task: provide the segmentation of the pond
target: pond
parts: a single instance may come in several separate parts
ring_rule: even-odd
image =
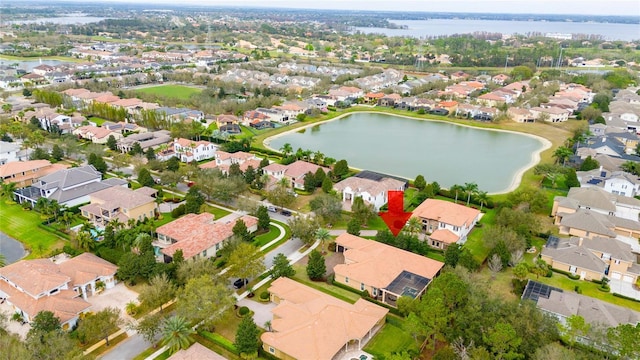
[[[0,233],[0,254],[3,254],[5,256],[6,264],[10,264],[19,260],[27,254],[22,244],[18,241],[12,238],[1,232]]]
[[[426,121],[413,118],[377,113],[362,112],[347,115],[335,120],[277,135],[266,140],[264,144],[276,151],[289,142],[295,152],[298,148],[320,151],[328,157],[348,160],[349,166],[413,179],[421,173],[428,182],[436,181],[444,188],[455,184],[476,183],[480,190],[492,193],[502,193],[511,191],[519,185],[523,173],[538,162],[540,152],[549,147],[551,143],[541,138],[512,132],[482,129],[437,121]]]
[[[12,66],[17,63],[17,68],[30,72],[36,67],[43,64],[52,66],[56,66],[66,62],[58,60],[49,60],[47,59],[43,60],[39,59],[33,60],[13,60],[5,58],[0,57],[0,65],[7,66]]]

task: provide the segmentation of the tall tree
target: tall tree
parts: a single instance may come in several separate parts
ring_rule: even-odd
[[[253,278],[259,275],[265,271],[264,256],[257,247],[251,244],[243,242],[239,244],[235,250],[230,255],[227,263],[229,276],[241,278]]]
[[[288,220],[288,224],[291,230],[291,236],[297,238],[301,239],[302,243],[309,245],[313,242],[315,233],[319,226],[318,222],[314,218],[297,215]]]
[[[346,160],[339,160],[334,166],[332,172],[333,175],[335,179],[341,180],[342,179],[349,173],[349,169],[348,164]]]
[[[325,228],[318,228],[315,233],[315,237],[319,242],[320,240],[321,247],[321,251],[324,255],[325,251],[325,245],[326,241],[330,240],[331,236],[329,230]]]
[[[155,341],[156,337],[160,332],[164,317],[162,313],[159,312],[146,316],[137,323],[134,328],[138,333],[142,335],[145,340],[149,343],[153,344],[154,349],[156,346]]]
[[[33,319],[30,323],[31,327],[27,336],[35,332],[46,333],[53,331],[60,330],[61,326],[60,319],[55,316],[53,312],[44,310],[46,311],[40,311]]]
[[[264,231],[269,230],[270,222],[271,221],[270,217],[268,213],[268,209],[264,206],[259,206],[257,209],[256,214],[257,219],[258,217],[258,229]]]
[[[253,357],[257,356],[257,353],[260,347],[260,338],[259,340],[260,331],[251,316],[244,316],[238,327],[235,338],[234,344],[241,357],[249,355],[249,356]]]
[[[61,147],[57,144],[55,144],[52,149],[51,154],[51,158],[56,161],[61,161],[64,157],[64,152]]]
[[[353,202],[351,210],[355,218],[359,220],[362,225],[366,225],[370,219],[376,216],[374,208],[372,204],[366,204],[361,196],[353,198]]]
[[[225,310],[232,306],[235,301],[230,288],[219,279],[212,279],[211,275],[204,274],[198,277],[193,278],[187,281],[185,286],[178,296],[177,307],[176,311],[179,316],[184,317],[187,321],[195,323],[202,321],[205,328],[210,328],[214,322],[222,316]]]
[[[424,190],[427,184],[425,179],[423,175],[419,175],[415,178],[414,182],[414,186],[420,191]]]
[[[329,194],[321,194],[310,201],[309,204],[312,211],[318,216],[322,223],[327,224],[332,224],[340,220],[342,215],[342,204],[339,198],[333,195]]]
[[[106,146],[113,151],[116,151],[117,149],[117,141],[113,135],[110,135],[107,139]]]
[[[469,206],[470,202],[471,196],[476,194],[478,191],[478,185],[475,183],[465,183],[464,186],[464,190],[466,194],[467,192],[467,206]]]
[[[571,149],[564,146],[560,146],[554,151],[553,155],[556,159],[557,163],[561,163],[564,166],[567,159],[572,155],[573,155],[573,151]]]
[[[289,189],[285,182],[279,182],[272,190],[267,192],[267,198],[270,202],[276,206],[283,208],[288,206],[292,204],[295,199],[295,197],[291,189]]]
[[[454,201],[457,205],[457,201],[459,193],[464,191],[464,187],[460,185],[456,184],[455,184],[450,187],[449,192],[452,193],[452,192],[455,193],[455,199]]]
[[[92,315],[88,315],[81,321],[77,331],[80,338],[83,343],[95,342],[101,339],[106,339],[106,346],[109,346],[109,341],[108,336],[117,330],[122,321],[120,317],[120,310],[112,307],[108,307]]]
[[[310,279],[315,281],[320,280],[325,276],[326,272],[326,266],[325,259],[320,252],[316,250],[312,250],[309,254],[308,259],[308,263],[306,269],[307,274]]]
[[[155,185],[155,181],[151,175],[150,171],[147,168],[143,167],[138,171],[138,175],[137,179],[138,183],[143,186],[152,187]]]
[[[249,232],[247,227],[245,223],[242,219],[237,219],[232,229],[232,231],[233,235],[242,239],[245,241],[250,242],[253,240],[253,235]]]
[[[162,311],[162,305],[174,298],[176,294],[176,287],[169,279],[165,273],[164,273],[153,276],[148,284],[141,289],[138,297],[139,301],[146,304],[152,309],[159,307]]]
[[[171,355],[179,350],[188,348],[193,340],[192,335],[196,332],[190,326],[186,318],[178,316],[173,316],[164,320],[162,327],[162,335],[163,333],[162,345],[168,347]]]
[[[607,338],[609,342],[609,345],[616,349],[618,355],[625,359],[635,359],[640,358],[640,322],[635,325],[629,324],[621,324],[614,328],[609,328],[607,332]]]
[[[192,186],[188,191],[185,197],[185,209],[186,213],[192,213],[199,214],[202,206],[205,202],[204,198],[200,192],[198,186]]]
[[[287,258],[283,253],[278,253],[273,261],[273,266],[270,272],[271,277],[274,279],[281,277],[291,277],[295,275],[295,271]]]

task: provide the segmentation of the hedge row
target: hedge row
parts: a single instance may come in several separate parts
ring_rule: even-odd
[[[573,274],[569,272],[553,268],[551,268],[552,271],[557,273],[565,275],[571,279],[574,280],[578,280],[580,279],[580,275]]]
[[[640,303],[640,300],[634,298],[628,297],[624,295],[617,293],[612,293],[613,296],[624,299],[629,300],[631,301]]]
[[[238,352],[234,344],[229,340],[218,334],[205,331],[199,331],[199,335],[209,340],[227,350],[237,355]]]
[[[46,231],[56,235],[63,238],[64,239],[68,240],[70,239],[69,235],[55,229],[47,225],[44,224],[46,223],[42,223],[38,224],[38,227]]]

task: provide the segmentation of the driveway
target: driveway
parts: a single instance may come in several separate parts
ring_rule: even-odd
[[[94,313],[102,310],[108,307],[114,307],[120,310],[122,319],[126,322],[135,320],[127,314],[126,315],[125,308],[127,303],[131,301],[137,303],[138,293],[135,292],[127,288],[124,283],[120,282],[111,289],[106,290],[100,294],[95,296],[91,296],[87,298],[88,302],[92,305],[91,310]]]
[[[634,288],[632,283],[624,282],[622,280],[610,279],[609,284],[611,292],[620,294],[629,297],[640,300],[640,292]]]
[[[264,324],[268,321],[272,321],[273,319],[272,309],[276,307],[276,303],[268,302],[264,303],[250,300],[245,298],[238,301],[237,304],[240,307],[245,306],[254,312],[253,319],[257,326],[264,328],[266,328]]]
[[[273,264],[273,260],[275,256],[281,253],[288,257],[293,254],[297,252],[303,245],[302,241],[297,238],[292,238],[282,244],[265,255],[264,264],[268,270]]]

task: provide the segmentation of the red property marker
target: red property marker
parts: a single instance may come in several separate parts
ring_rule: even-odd
[[[379,213],[379,214],[395,237],[397,236],[413,213],[409,212],[404,212],[403,198],[405,194],[401,191],[393,190],[388,190],[388,211]]]

